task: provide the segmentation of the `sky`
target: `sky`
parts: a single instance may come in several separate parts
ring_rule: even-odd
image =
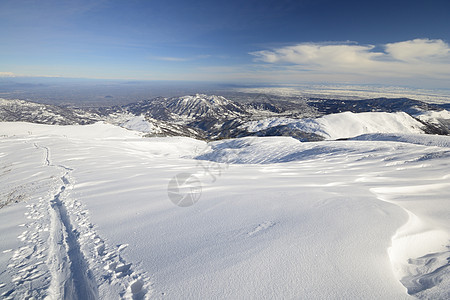
[[[0,0],[0,76],[47,76],[81,78],[206,81],[231,83],[292,84],[317,83],[374,84],[405,85],[414,87],[450,88],[450,0],[409,1],[383,0],[372,1],[304,0],[231,0],[223,1],[201,0],[101,0],[96,1],[78,0]]]

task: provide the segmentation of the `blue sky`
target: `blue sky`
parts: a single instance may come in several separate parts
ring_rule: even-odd
[[[410,1],[379,1],[277,0],[222,1],[190,0],[126,0],[122,1],[48,0],[33,1],[1,0],[0,5],[0,76],[49,76],[128,79],[214,81],[232,83],[375,83],[431,87],[447,87],[450,80],[450,0]]]

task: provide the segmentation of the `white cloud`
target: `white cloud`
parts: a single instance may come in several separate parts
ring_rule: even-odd
[[[286,63],[310,65],[344,65],[364,62],[367,63],[378,56],[380,55],[377,53],[369,52],[375,47],[371,46],[364,46],[344,44],[342,45],[326,45],[307,43],[290,46],[270,51],[260,51],[249,53],[255,56],[257,61],[269,62],[270,63]]]
[[[450,56],[450,49],[448,44],[441,40],[417,39],[402,42],[385,44],[386,53],[393,58],[398,60],[411,62],[418,61],[425,61],[445,59],[449,60]]]
[[[162,61],[177,62],[181,62],[197,60],[210,58],[212,56],[210,55],[196,55],[198,56],[188,57],[179,57],[155,56],[151,56],[150,59],[158,60]]]
[[[63,77],[59,75],[45,75],[37,73],[37,74],[25,74],[21,72],[20,73],[6,72],[1,72],[0,70],[0,78],[9,77],[52,77],[50,78]],[[32,67],[26,67],[25,69],[28,71],[32,69]]]
[[[383,78],[386,82],[391,78],[423,78],[450,79],[450,46],[442,40],[417,39],[380,45],[379,50],[373,45],[362,45],[347,43],[324,44],[320,43],[303,43],[292,46],[288,46],[275,49],[258,51],[249,53],[255,57],[254,61],[258,63],[262,62],[275,68],[280,76],[293,78],[307,75],[316,78],[341,78],[341,80],[360,78],[365,79]]]

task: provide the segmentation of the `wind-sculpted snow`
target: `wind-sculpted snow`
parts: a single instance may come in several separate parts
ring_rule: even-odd
[[[210,149],[206,150],[201,154],[194,158],[202,160],[208,160],[221,163],[244,164],[264,164],[281,163],[299,160],[303,160],[317,158],[328,154],[331,155],[341,153],[348,153],[355,150],[344,147],[340,147],[334,143],[327,143],[323,142],[317,143],[302,143],[295,139],[287,137],[264,137],[260,138],[252,137],[245,137],[247,138],[234,139],[209,143]]]
[[[306,143],[287,137],[249,137],[208,143],[184,137],[144,138],[141,134],[112,125],[99,123],[85,126],[50,126],[22,123],[0,123],[0,185],[5,205],[0,210],[0,271],[0,297],[7,299],[58,297],[64,293],[78,299],[89,297],[101,299],[360,299],[449,299],[450,189],[448,137],[435,137],[423,134],[411,135],[371,136],[365,140],[330,141]],[[182,205],[171,199],[174,193],[180,199],[193,200]],[[194,191],[196,197],[183,197]]]
[[[208,160],[221,163],[244,164],[262,164],[281,163],[313,159],[317,159],[342,155],[350,155],[356,152],[365,151],[368,153],[383,153],[390,152],[395,148],[401,149],[404,147],[401,143],[388,143],[390,142],[398,142],[440,147],[429,152],[426,151],[421,155],[415,158],[418,161],[436,158],[442,158],[450,156],[450,150],[446,149],[450,146],[450,137],[440,136],[418,135],[384,134],[376,134],[374,135],[364,135],[357,137],[351,140],[358,141],[368,141],[367,143],[336,141],[313,142],[303,143],[293,138],[285,137],[250,137],[213,142],[210,142],[203,152],[194,158],[202,160]],[[387,143],[377,143],[377,141],[386,141]]]
[[[447,136],[430,135],[404,134],[398,134],[392,133],[388,134],[384,133],[378,133],[376,134],[365,134],[354,138],[351,140],[368,141],[387,141],[408,143],[427,146],[435,146],[445,148],[450,148],[450,138]]]

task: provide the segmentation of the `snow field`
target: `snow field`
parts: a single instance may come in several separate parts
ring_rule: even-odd
[[[0,127],[0,135],[9,135],[1,139],[2,167],[12,165],[2,184],[29,183],[40,178],[49,178],[44,187],[32,192],[32,197],[1,209],[0,236],[5,237],[0,254],[0,262],[6,271],[0,277],[5,284],[0,290],[4,298],[21,297],[30,293],[36,297],[58,298],[62,282],[85,282],[83,289],[74,287],[73,298],[92,293],[93,297],[102,299],[123,298],[214,299],[289,298],[327,299],[333,298],[408,299],[409,293],[420,298],[446,299],[449,291],[448,240],[450,212],[448,185],[450,156],[441,141],[435,144],[410,144],[407,139],[419,140],[426,135],[396,135],[401,141],[386,141],[384,136],[373,135],[366,141],[328,141],[317,143],[302,143],[287,137],[247,138],[207,143],[186,138],[141,138],[139,134],[107,124],[59,127],[17,123],[3,123]],[[168,182],[179,173],[190,173],[202,183],[202,192],[198,202],[188,207],[178,207],[170,201],[167,192]],[[67,267],[54,261],[66,257],[71,262]],[[35,272],[42,280],[26,274]],[[57,274],[64,274],[68,280],[59,279]],[[66,248],[79,250],[69,254]],[[62,266],[62,272],[55,270],[55,266]],[[28,230],[20,233],[15,227]]]

